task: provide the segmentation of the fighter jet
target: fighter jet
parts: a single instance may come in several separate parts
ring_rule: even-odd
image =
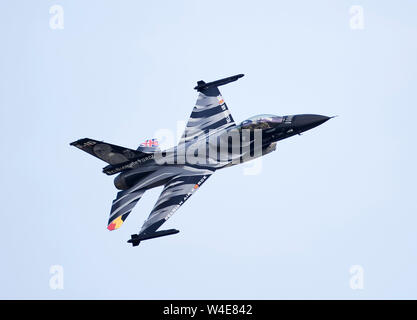
[[[157,139],[148,139],[135,150],[87,138],[80,139],[70,144],[108,163],[103,169],[103,173],[110,175],[118,174],[114,180],[115,187],[120,190],[112,203],[107,229],[112,230],[119,229],[146,190],[161,186],[163,189],[149,216],[145,221],[138,234],[133,234],[128,242],[137,247],[141,241],[178,233],[176,229],[158,231],[162,224],[168,220],[201,186],[217,170],[255,159],[276,150],[277,142],[309,130],[322,124],[331,118],[323,115],[303,114],[281,116],[269,114],[256,115],[240,123],[236,124],[220,92],[218,87],[240,79],[244,74],[240,74],[211,82],[198,81],[195,89],[199,95],[183,134],[177,146],[161,151]]]

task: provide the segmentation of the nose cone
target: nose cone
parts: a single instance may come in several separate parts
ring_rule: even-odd
[[[309,114],[304,114],[300,115],[295,115],[292,121],[292,125],[294,126],[295,131],[299,132],[303,132],[318,126],[330,119],[330,117],[325,116],[321,115]]]

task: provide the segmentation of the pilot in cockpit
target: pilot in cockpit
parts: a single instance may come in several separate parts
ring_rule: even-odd
[[[268,129],[273,127],[278,124],[283,122],[284,118],[283,117],[270,114],[260,114],[262,115],[257,115],[249,118],[246,120],[242,121],[239,125],[239,129],[248,129],[252,130],[257,129]]]

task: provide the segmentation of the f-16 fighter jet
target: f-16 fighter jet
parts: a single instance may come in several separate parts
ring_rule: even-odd
[[[111,230],[118,229],[126,219],[145,191],[163,185],[163,189],[153,209],[137,235],[133,234],[128,242],[135,246],[145,240],[178,233],[175,229],[157,231],[201,186],[217,170],[248,161],[275,151],[277,142],[313,128],[327,121],[330,117],[320,115],[306,114],[279,116],[270,114],[256,115],[240,123],[236,124],[220,92],[218,87],[240,79],[244,74],[240,74],[208,83],[199,80],[195,88],[198,92],[198,97],[183,134],[177,146],[161,151],[156,139],[148,139],[135,150],[87,138],[81,139],[70,144],[108,163],[103,172],[108,175],[118,174],[114,180],[115,187],[120,190],[113,201],[107,228]]]

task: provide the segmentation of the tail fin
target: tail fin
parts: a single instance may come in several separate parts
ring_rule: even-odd
[[[73,142],[69,144],[74,146],[104,161],[111,165],[121,164],[132,160],[146,156],[148,154],[141,151],[134,150],[127,148],[91,139],[87,138],[83,138]]]

